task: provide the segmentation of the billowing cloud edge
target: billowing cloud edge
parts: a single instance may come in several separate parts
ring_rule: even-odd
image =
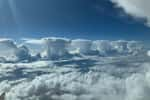
[[[143,45],[142,42],[136,41],[131,41],[119,40],[115,41],[103,40],[95,40],[95,41],[83,39],[72,39],[51,37],[45,37],[47,38],[35,39],[22,39],[22,43],[20,44],[19,44],[15,42],[11,39],[0,39],[0,50],[1,48],[0,57],[0,61],[3,62],[10,62],[27,61],[46,60],[66,59],[77,56],[77,55],[84,56],[121,56],[134,55],[138,55],[142,53],[146,52],[146,50]]]
[[[150,11],[149,13],[150,6],[149,8],[150,1],[148,0],[109,0],[116,5],[115,6],[115,7],[120,8],[122,8],[124,11],[125,12],[130,15],[134,17],[132,18],[135,18],[135,20],[140,20],[140,22],[142,18],[143,20],[142,22],[149,27],[150,27]]]

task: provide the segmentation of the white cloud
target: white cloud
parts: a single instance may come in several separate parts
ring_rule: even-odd
[[[44,45],[48,46],[44,50],[50,52],[49,58],[53,53],[57,56],[62,57],[60,55],[55,53],[55,49],[58,52],[63,52],[62,54],[65,56],[68,49],[67,48],[68,44],[70,46],[73,42],[75,49],[80,48],[82,49],[78,52],[83,54],[85,56],[82,58],[69,58],[65,60],[55,60],[55,61],[48,59],[43,61],[39,61],[40,59],[34,62],[20,63],[22,62],[12,63],[0,63],[0,94],[6,91],[6,100],[149,100],[150,96],[150,80],[150,68],[149,70],[150,63],[150,59],[144,55],[138,55],[136,56],[132,55],[132,52],[139,51],[143,50],[141,46],[135,41],[126,41],[120,40],[116,41],[100,40],[96,41],[84,40],[71,40],[59,39],[43,38],[45,39],[40,39],[45,41]],[[26,47],[22,46],[17,46],[17,50],[22,50],[17,54],[22,58],[22,54],[27,56],[28,51]],[[103,57],[98,55],[90,56],[87,54],[93,50],[98,50],[101,55],[103,53],[107,55]],[[116,51],[114,55],[109,56],[110,52],[115,51]],[[125,53],[131,56],[123,55],[125,56],[115,56],[117,55],[121,55]],[[49,51],[49,48],[54,49],[52,50]]]
[[[149,52],[148,50],[147,55],[150,56],[150,51]]]
[[[70,46],[72,50],[72,51],[76,51],[76,53],[81,54],[87,55],[92,54],[94,53],[94,49],[92,48],[93,42],[94,41],[81,39],[75,39],[77,40],[72,40]]]
[[[68,73],[64,73],[60,72],[60,73],[55,72],[44,75],[39,76],[35,77],[32,81],[31,79],[22,81],[19,83],[14,84],[14,85],[7,81],[4,81],[0,84],[1,92],[6,92],[6,100],[27,100],[25,99],[34,100],[94,100],[145,100],[149,100],[150,96],[150,80],[149,82],[150,76],[150,71],[148,70],[141,72],[136,71],[137,67],[142,67],[142,69],[148,68],[150,64],[148,63],[141,63],[139,64],[134,66],[136,72],[134,73],[129,72],[127,77],[124,77],[116,76],[112,74],[106,72],[96,71],[91,70],[88,72],[80,72],[74,69],[73,71]],[[131,71],[130,66],[123,66],[128,68],[127,69],[126,71],[125,69],[123,74],[125,74],[127,70]],[[64,67],[65,69],[65,66],[61,66],[54,70],[60,70]],[[104,67],[107,71],[107,66],[112,67],[105,63]],[[98,69],[101,69],[101,67],[97,66]],[[112,71],[117,69],[113,68]],[[120,68],[122,67],[117,66]],[[124,59],[121,60],[124,61]]]
[[[30,55],[28,50],[29,49],[24,46],[18,46],[13,40],[7,39],[1,39],[0,42],[0,53],[1,61],[12,61],[13,62],[22,60],[27,59],[28,59],[28,58]]]
[[[43,44],[43,41],[40,39],[36,39],[26,38],[24,38],[20,40],[23,40],[25,44],[39,44],[37,45]]]
[[[17,48],[16,44],[11,40],[9,39],[1,39],[0,42],[0,57],[6,60],[15,60],[15,56],[14,58],[15,55],[14,52]]]
[[[149,9],[150,11],[150,5],[149,7],[150,1],[148,0],[111,0],[112,2],[117,4],[117,6],[123,8],[125,12],[135,17],[136,18],[145,18],[149,21],[147,21],[147,25],[149,25],[150,27],[150,14]]]
[[[49,37],[48,38],[34,39],[23,39],[23,43],[21,45],[16,43],[12,40],[4,39],[0,40],[0,51],[1,49],[0,56],[0,60],[1,62],[10,61],[14,62],[19,61],[25,60],[28,61],[34,61],[42,59],[45,60],[50,60],[67,59],[72,57],[76,57],[78,55],[84,56],[88,55],[103,56],[122,56],[142,54],[144,51],[145,50],[140,42],[134,41],[125,41],[121,40],[117,41],[99,40],[95,41],[89,40],[80,39],[70,40],[65,38],[61,38]]]
[[[98,41],[94,41],[94,48],[99,51],[100,55],[107,56],[127,55],[135,55],[141,52],[143,52],[143,46],[140,42],[134,41],[128,41],[120,40],[116,41],[100,40],[96,40]]]
[[[56,38],[52,37],[54,38],[44,38],[42,39],[43,43],[44,46],[45,44],[45,49],[42,54],[42,57],[48,59],[55,59],[64,58],[68,56],[69,54],[67,50],[67,48],[70,42],[70,40],[63,38]]]
[[[150,96],[150,67],[150,58],[146,56],[147,51],[143,47],[140,42],[134,41],[128,41],[120,40],[116,41],[102,40],[98,40],[96,41],[80,39],[72,40],[61,38],[43,38],[38,40],[32,39],[25,40],[22,46],[19,44],[13,42],[13,40],[0,40],[0,49],[1,47],[0,55],[4,50],[5,52],[14,51],[9,53],[17,57],[17,62],[13,63],[1,62],[0,65],[0,94],[6,91],[6,100],[149,100]],[[39,53],[42,54],[45,52],[43,58],[36,56],[30,56],[31,52],[30,50],[34,45],[38,45],[36,49],[43,47],[43,51],[39,50]],[[71,55],[74,57],[66,57],[73,51],[79,51],[75,53],[81,54],[81,56]],[[33,61],[24,63],[22,60],[31,60],[34,58],[39,58]],[[54,56],[58,59],[52,60]],[[12,61],[13,57],[8,60]],[[32,43],[32,46],[27,45]],[[93,52],[97,51],[94,55],[93,53]],[[93,55],[89,55],[92,53]]]
[[[18,47],[17,50],[16,49],[14,53],[18,60],[18,61],[21,60],[29,60],[30,59],[30,55],[29,51],[27,47],[23,45],[23,46]]]

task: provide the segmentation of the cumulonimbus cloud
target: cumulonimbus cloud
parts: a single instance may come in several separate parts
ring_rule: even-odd
[[[29,51],[27,47],[23,45],[18,45],[11,39],[0,39],[0,59],[1,57],[0,62],[2,62],[9,61],[14,62],[22,60],[29,59],[30,56]]]
[[[147,22],[146,23],[150,28],[150,10],[149,12],[150,8],[149,4],[150,6],[150,1],[148,0],[110,0],[118,6],[116,7],[120,7],[123,8],[125,12],[131,15],[136,18],[146,18]]]
[[[25,60],[29,61],[36,60],[41,60],[63,59],[67,59],[76,55],[81,55],[85,56],[88,55],[103,56],[107,56],[130,55],[134,55],[141,54],[139,53],[144,51],[143,44],[137,41],[128,41],[120,40],[116,41],[102,40],[96,40],[96,41],[81,39],[77,39],[73,40],[64,38],[60,38],[48,37],[49,38],[33,39],[25,39],[22,44],[15,43],[13,40],[0,40],[0,50],[1,50],[0,54],[0,58],[1,62],[6,60],[7,61],[20,61]]]

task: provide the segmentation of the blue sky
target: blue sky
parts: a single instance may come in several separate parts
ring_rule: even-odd
[[[1,0],[0,3],[1,7],[0,8],[0,36],[3,37],[11,37],[15,38],[30,37],[40,37],[53,36],[75,38],[101,39],[108,39],[115,40],[117,39],[134,40],[149,41],[150,35],[150,27],[143,23],[147,21],[146,20],[141,18],[135,19],[132,15],[128,14],[123,11],[123,8],[118,8],[114,6],[116,5],[110,1],[112,0]],[[120,0],[115,0],[118,1]]]

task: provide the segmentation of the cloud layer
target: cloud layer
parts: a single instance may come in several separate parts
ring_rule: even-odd
[[[76,57],[77,55],[84,56],[88,55],[99,56],[117,56],[132,55],[136,55],[145,52],[143,47],[142,43],[135,41],[126,41],[122,40],[114,41],[102,40],[90,41],[92,40],[78,39],[72,40],[64,38],[60,38],[50,37],[51,38],[32,39],[23,39],[23,40],[22,44],[18,44],[13,41],[14,40],[6,39],[1,39],[0,42],[0,50],[1,48],[0,57],[0,61],[3,62],[12,62],[25,61],[25,60],[29,62],[29,61],[42,60],[40,59],[46,60],[50,60],[67,59],[72,57]]]
[[[116,40],[118,41],[101,40],[91,41],[92,40],[78,39],[72,40],[64,38],[59,38],[49,37],[51,38],[31,39],[23,39],[22,43],[19,44],[10,39],[0,39],[0,55],[1,59],[0,66],[0,94],[6,93],[5,99],[8,100],[149,100],[150,96],[150,68],[149,70],[150,62],[149,51],[144,48],[141,42],[133,41]]]
[[[54,64],[47,63],[43,64],[39,62],[37,63],[23,64],[19,64],[10,65],[2,64],[3,68],[1,73],[5,75],[5,79],[0,82],[0,93],[6,92],[6,100],[94,100],[133,100],[149,100],[150,96],[149,94],[150,88],[150,74],[149,65],[150,65],[149,61],[145,62],[147,60],[142,61],[143,57],[138,60],[138,58],[126,58],[122,57],[112,58],[92,58],[92,56],[89,60],[85,59],[75,60],[70,60],[62,62],[58,62]],[[17,73],[14,73],[16,69],[20,69],[21,71]],[[13,77],[17,74],[21,75],[16,78]],[[8,75],[4,74],[5,70]],[[94,64],[93,62],[97,59],[98,59]],[[78,62],[84,63],[84,65]],[[42,74],[39,74],[40,70]],[[88,70],[83,69],[87,68]],[[12,66],[12,68],[9,67]]]
[[[69,57],[75,56],[76,54],[79,55],[87,55],[112,56],[131,55],[135,55],[144,51],[144,49],[142,43],[135,41],[126,41],[122,40],[116,41],[98,40],[94,41],[89,40],[81,39],[70,40],[65,38],[57,38],[51,37],[53,38],[44,38],[37,40],[32,39],[28,39],[24,41],[24,45],[26,45],[30,51],[31,52],[32,50],[32,53],[37,54],[39,53],[40,54],[42,59],[44,58],[49,59],[55,59]],[[38,46],[35,48],[33,48],[36,44]],[[36,48],[38,47],[40,47],[41,48]]]
[[[136,18],[143,18],[147,19],[147,23],[146,23],[149,27],[150,25],[150,11],[149,13],[150,5],[149,7],[150,1],[148,0],[110,0],[114,3],[116,3],[117,7],[119,7],[123,8],[125,12],[135,17]]]

